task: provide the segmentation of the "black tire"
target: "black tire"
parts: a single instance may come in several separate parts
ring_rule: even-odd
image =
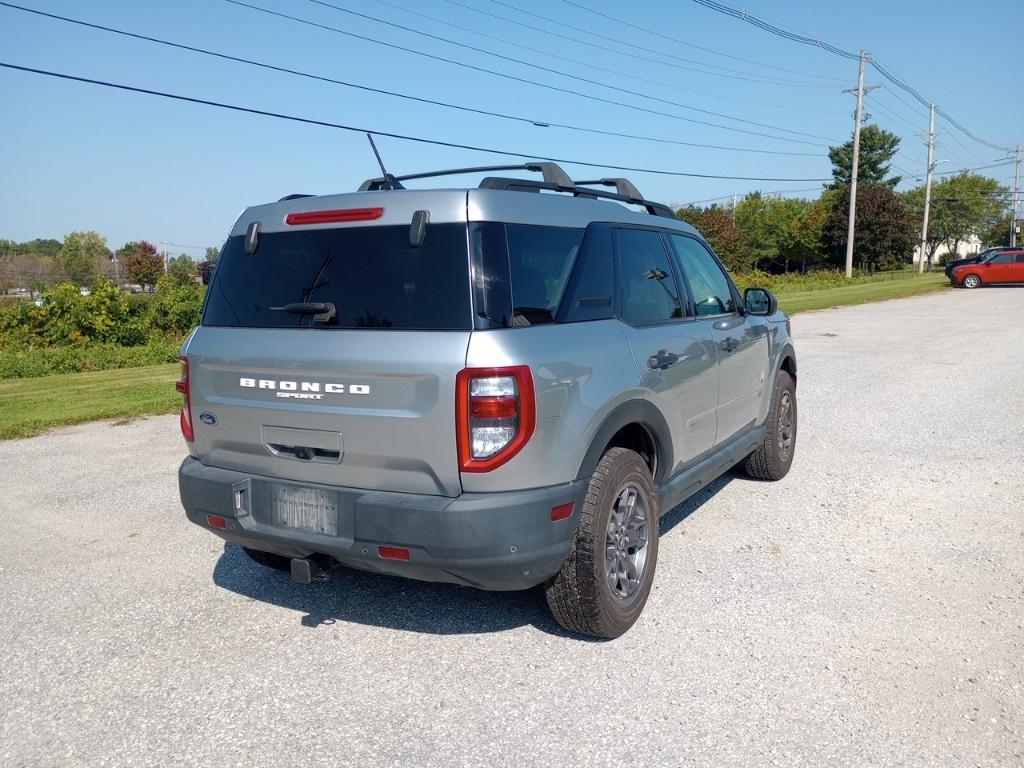
[[[657,494],[649,469],[638,453],[622,448],[611,448],[603,455],[590,481],[568,555],[559,573],[545,585],[547,602],[557,622],[571,632],[605,638],[615,638],[627,631],[637,620],[647,600],[654,578],[658,548],[659,508]],[[645,522],[643,529],[637,525],[633,538],[616,522],[624,518],[635,521],[631,512],[639,509]],[[622,579],[628,572],[630,562],[637,578]],[[609,543],[614,549],[612,563],[608,561]],[[613,590],[612,581],[616,581],[621,589]],[[641,548],[634,545],[639,541],[645,542]],[[631,505],[629,493],[635,493]]]
[[[963,279],[961,283],[962,287],[968,289],[973,289],[979,287],[981,284],[981,280],[979,276],[974,274],[968,274]]]
[[[243,547],[245,554],[256,563],[274,570],[285,572],[290,572],[291,568],[291,558],[276,554],[258,550]]]
[[[767,429],[763,443],[744,461],[744,470],[751,478],[765,480],[781,480],[791,468],[795,451],[797,434],[797,404],[794,380],[787,371],[781,369],[776,379],[771,408],[766,421]]]

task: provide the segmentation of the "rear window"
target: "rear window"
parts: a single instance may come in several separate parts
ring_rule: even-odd
[[[277,328],[297,327],[411,330],[462,330],[471,328],[470,287],[466,224],[440,224],[430,226],[420,248],[409,246],[409,225],[308,230],[261,234],[255,254],[245,254],[242,236],[230,238],[222,251],[204,309],[203,324],[210,326]],[[310,313],[301,314],[276,308],[303,302],[331,302],[336,310],[335,316],[323,322]]]

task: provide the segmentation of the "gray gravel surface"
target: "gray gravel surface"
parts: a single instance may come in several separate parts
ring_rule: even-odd
[[[638,625],[616,642],[589,642],[564,635],[550,619],[541,592],[493,594],[346,571],[327,584],[304,587],[248,561],[242,552],[186,522],[178,502],[175,470],[184,451],[174,416],[79,426],[0,446],[0,766],[195,765],[510,765],[905,766],[1024,765],[1024,289],[961,291],[796,316],[792,322],[799,356],[800,433],[794,469],[782,483],[757,483],[732,473],[665,517],[655,590]]]

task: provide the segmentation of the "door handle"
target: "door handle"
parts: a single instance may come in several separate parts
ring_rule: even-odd
[[[668,352],[664,350],[660,350],[654,355],[649,357],[648,364],[651,369],[660,370],[664,370],[676,364],[680,361],[680,356],[676,354]]]
[[[736,339],[732,337],[727,337],[722,343],[722,347],[725,352],[731,353],[735,351],[739,345]]]

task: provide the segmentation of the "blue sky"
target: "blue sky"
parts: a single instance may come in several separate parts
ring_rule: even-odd
[[[331,4],[484,50],[469,50],[305,0],[245,0],[251,4],[478,67],[640,107],[632,109],[498,77],[216,0],[20,0],[27,7],[327,77],[536,120],[681,141],[797,155],[697,148],[538,126],[421,104],[177,50],[0,7],[0,61],[317,119],[453,142],[600,163],[729,176],[816,179],[830,176],[826,145],[849,139],[854,98],[841,90],[855,85],[857,64],[812,47],[797,45],[691,2],[659,0],[634,5],[598,0],[581,4],[675,39],[632,29],[561,0],[329,0]],[[200,257],[199,247],[220,244],[241,208],[295,192],[326,193],[352,190],[379,171],[363,135],[238,113],[0,69],[0,147],[0,237],[21,240],[95,228],[116,248],[127,240],[169,241],[169,250]],[[745,0],[742,7],[762,18],[853,51],[864,48],[979,137],[1002,146],[1024,141],[1024,106],[1019,96],[1019,2],[991,0],[973,3],[908,0],[796,3]],[[572,176],[628,175],[648,198],[676,204],[759,190],[813,190],[820,183],[703,179],[605,171],[566,164]],[[873,121],[902,135],[903,145],[895,164],[915,177],[923,174],[927,110],[868,68],[866,82],[883,84],[866,102]],[[382,138],[377,143],[392,173],[518,161],[511,158]],[[968,138],[939,119],[938,170],[987,165],[1003,154]],[[573,42],[486,15],[472,8],[590,43]],[[985,171],[1010,184],[1012,165]],[[496,58],[485,51],[522,60],[536,67]]]

